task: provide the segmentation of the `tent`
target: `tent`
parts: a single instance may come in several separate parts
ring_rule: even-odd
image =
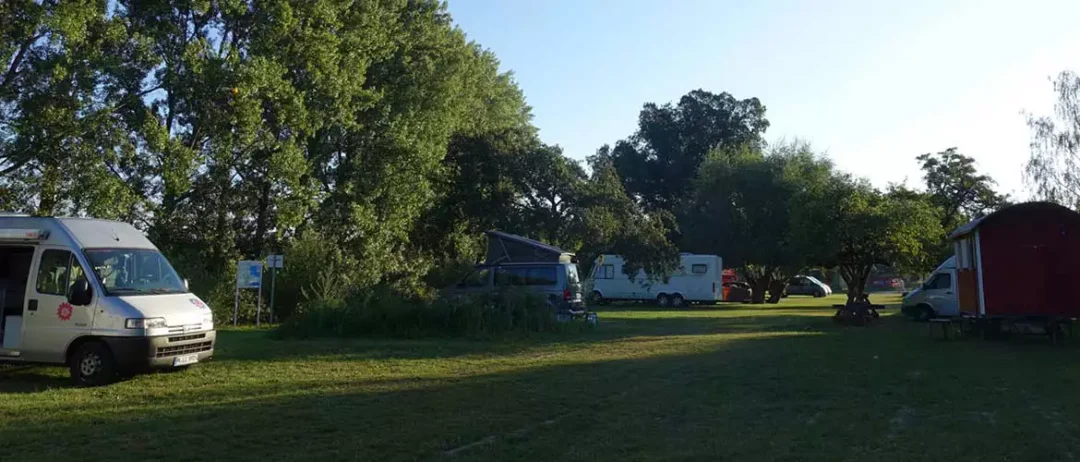
[[[484,263],[488,265],[504,263],[535,262],[574,262],[574,254],[550,245],[524,237],[498,231],[485,231],[488,241],[486,259]]]

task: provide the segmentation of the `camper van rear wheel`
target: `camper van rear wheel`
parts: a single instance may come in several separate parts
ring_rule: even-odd
[[[666,294],[659,294],[657,297],[657,304],[662,307],[667,307],[671,305],[671,298]]]
[[[592,303],[602,306],[607,304],[607,302],[604,298],[601,292],[595,290],[592,294]]]
[[[674,294],[672,297],[672,305],[676,307],[680,307],[684,306],[685,302],[684,298],[679,294]]]
[[[116,375],[116,366],[114,358],[107,346],[100,342],[92,341],[80,345],[69,360],[69,367],[72,380],[77,386],[101,386],[112,382]]]

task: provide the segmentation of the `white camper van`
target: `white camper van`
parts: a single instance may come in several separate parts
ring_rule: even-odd
[[[144,235],[129,224],[102,220],[0,215],[0,343],[0,361],[68,365],[73,380],[80,385],[99,385],[109,383],[118,373],[150,367],[174,368],[187,366],[212,357],[216,337],[211,312],[206,304],[190,292],[166,259]]]
[[[923,321],[936,317],[949,317],[959,315],[959,306],[956,288],[956,258],[953,256],[944,261],[926,280],[923,285],[904,296],[901,309],[904,314]]]
[[[661,306],[680,306],[689,302],[701,302],[714,303],[722,300],[722,259],[715,255],[698,255],[685,253],[680,255],[680,265],[665,284],[663,281],[651,281],[641,269],[634,278],[628,277],[623,271],[623,259],[616,255],[601,255],[594,263],[592,300],[600,303],[616,300],[655,301]]]

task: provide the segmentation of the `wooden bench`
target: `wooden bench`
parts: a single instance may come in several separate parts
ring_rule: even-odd
[[[955,318],[933,318],[928,321],[928,333],[930,337],[934,337],[934,332],[935,326],[940,326],[944,339],[948,340],[950,337],[950,330],[955,337],[959,337],[963,335],[962,320]]]

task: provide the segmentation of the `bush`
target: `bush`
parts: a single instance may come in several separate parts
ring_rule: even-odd
[[[309,337],[377,335],[407,337],[435,336],[487,337],[501,335],[559,331],[563,326],[556,321],[555,312],[540,295],[525,291],[505,291],[485,296],[442,298],[431,301],[401,297],[384,287],[378,287],[340,299],[318,299],[308,303],[306,307],[281,326],[279,332],[282,337]]]

